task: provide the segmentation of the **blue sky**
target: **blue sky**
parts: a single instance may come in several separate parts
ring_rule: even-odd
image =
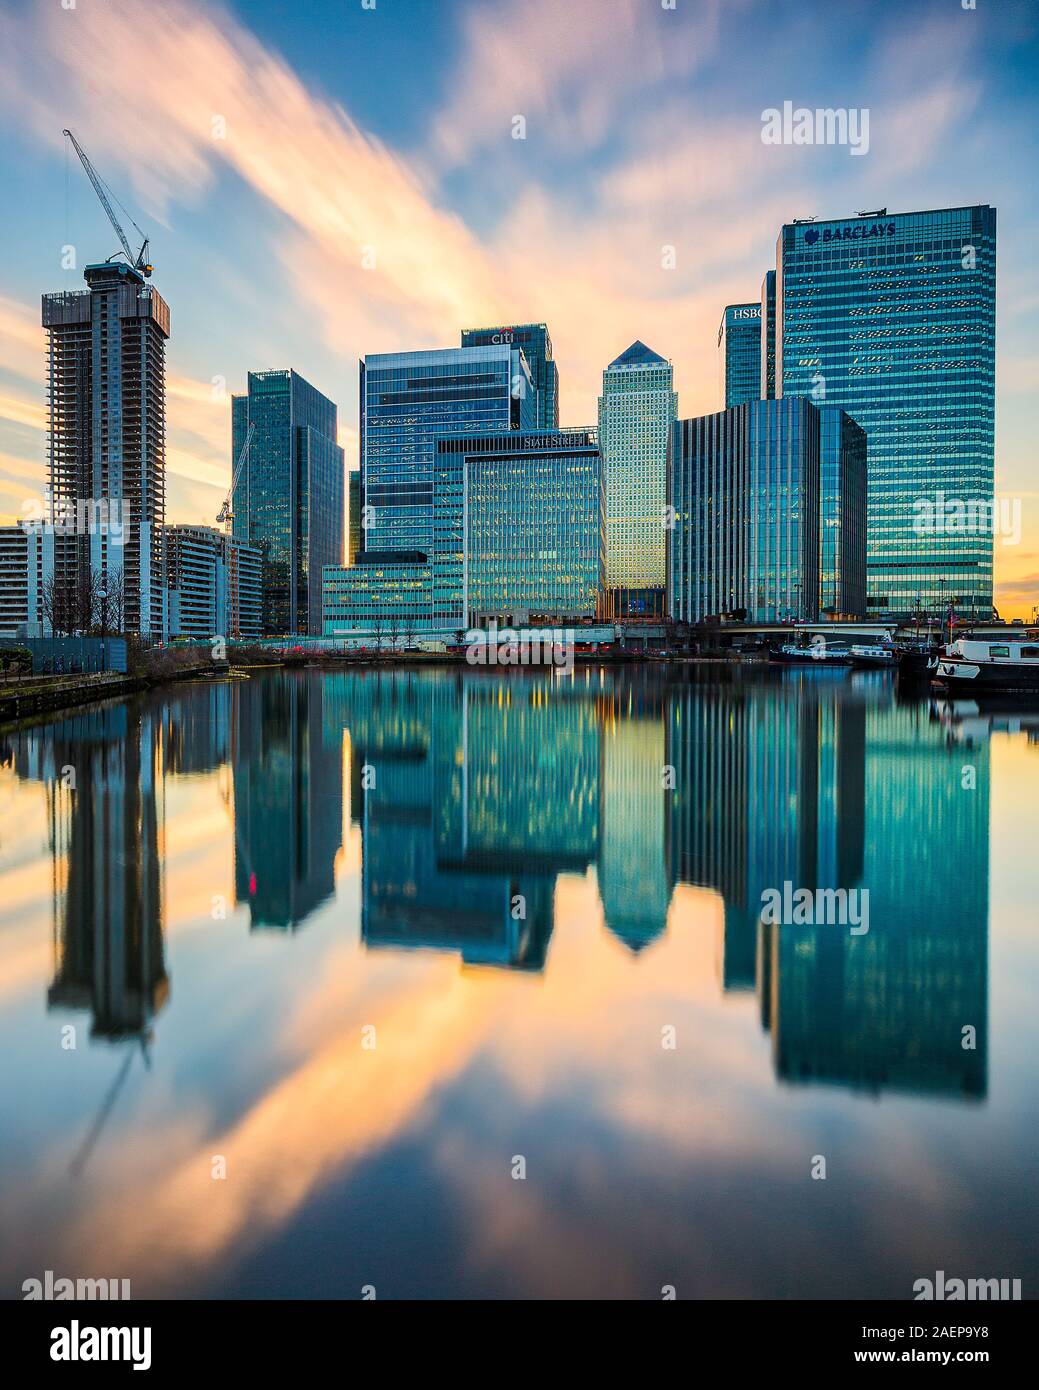
[[[1039,503],[1032,427],[1039,375],[1036,170],[1039,165],[1039,9],[1033,0],[861,0],[676,0],[672,11],[653,0],[379,0],[372,11],[359,0],[258,0],[226,6],[194,1],[0,0],[0,169],[6,194],[0,284],[0,518],[13,518],[43,479],[41,291],[80,286],[82,264],[113,252],[115,240],[74,157],[67,170],[61,130],[69,124],[152,241],[156,285],[171,304],[169,519],[211,520],[229,471],[229,399],[251,369],[293,365],[339,403],[347,458],[356,463],[357,357],[367,351],[453,345],[461,326],[544,318],[557,346],[564,424],[592,424],[601,369],[636,337],[673,360],[682,414],[717,408],[716,326],[724,303],[755,298],[781,222],[800,215],[838,216],[881,205],[894,210],[988,201],[999,208],[997,490],[1022,500],[1026,530],[1020,547],[996,549],[1003,607],[1039,594]],[[763,146],[761,112],[783,104],[870,109],[870,152],[854,158],[845,147]],[[60,248],[77,246],[77,270],[61,269]],[[526,139],[512,138],[514,116],[525,117]],[[662,247],[674,247],[674,269],[662,268]]]

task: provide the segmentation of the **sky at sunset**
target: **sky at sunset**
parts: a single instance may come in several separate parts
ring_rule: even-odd
[[[0,523],[15,520],[45,481],[43,292],[82,287],[82,265],[112,255],[118,244],[75,156],[67,157],[61,129],[69,125],[150,240],[155,284],[170,306],[167,520],[212,523],[230,478],[230,397],[251,370],[292,366],[338,403],[348,465],[357,466],[357,357],[369,352],[455,346],[461,327],[545,320],[559,363],[563,425],[593,425],[602,368],[637,337],[673,361],[682,417],[718,409],[717,324],[724,304],[756,298],[782,222],[801,216],[835,217],[884,206],[893,212],[988,201],[998,209],[996,493],[1021,502],[1024,524],[1019,544],[996,543],[997,604],[1004,616],[1028,616],[1039,597],[1039,485],[1034,438],[1039,376],[1039,0],[838,0],[676,0],[672,11],[656,0],[376,0],[248,0],[226,5],[179,0],[0,0],[0,157],[3,257],[0,263]],[[762,111],[793,105],[869,109],[870,148],[763,145]],[[63,246],[76,247],[77,270],[62,269]],[[526,119],[526,140],[513,139],[515,116]]]

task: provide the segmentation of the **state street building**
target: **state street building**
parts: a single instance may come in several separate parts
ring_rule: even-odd
[[[480,625],[492,619],[507,623],[572,621],[595,616],[602,582],[605,542],[603,469],[594,430],[538,430],[438,439],[435,478],[434,608],[441,626]]]

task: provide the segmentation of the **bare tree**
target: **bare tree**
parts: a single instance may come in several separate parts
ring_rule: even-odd
[[[381,614],[377,614],[373,619],[371,625],[373,634],[376,640],[376,647],[381,653],[382,643],[382,635],[385,625],[385,621]]]
[[[44,623],[55,636],[70,636],[84,627],[84,602],[81,583],[75,573],[63,569],[56,570],[44,579],[41,591],[41,604]]]
[[[108,572],[105,576],[95,572],[91,580],[91,623],[107,636],[117,636],[123,633],[125,610],[125,586],[123,569],[119,568]]]
[[[396,652],[398,645],[402,629],[402,624],[400,616],[394,612],[389,619],[389,631],[391,651]]]

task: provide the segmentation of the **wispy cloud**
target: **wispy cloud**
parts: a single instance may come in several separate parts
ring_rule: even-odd
[[[460,59],[448,82],[451,97],[433,124],[433,159],[448,167],[464,162],[476,151],[511,138],[512,120],[519,114],[527,120],[527,137],[580,154],[597,145],[616,124],[619,104],[636,92],[689,74],[713,55],[718,41],[721,0],[703,0],[694,8],[667,11],[639,0],[618,0],[606,7],[601,0],[530,0],[520,7],[509,0],[492,0],[468,10]],[[743,0],[729,0],[730,8],[742,7]]]

